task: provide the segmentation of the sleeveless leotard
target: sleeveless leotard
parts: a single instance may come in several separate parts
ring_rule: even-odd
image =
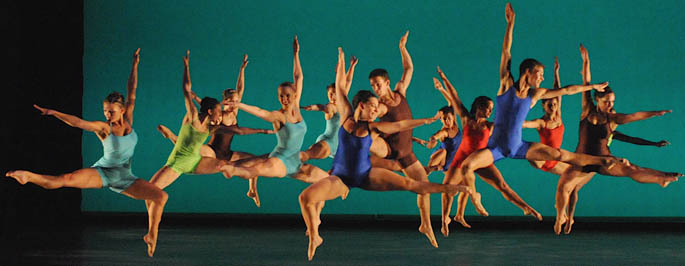
[[[120,193],[125,190],[133,184],[137,178],[133,174],[131,170],[131,161],[138,139],[136,132],[132,129],[128,135],[121,136],[117,136],[112,133],[110,123],[110,134],[102,141],[103,149],[103,156],[91,167],[96,169],[102,179],[103,187],[107,187],[111,190]]]
[[[192,123],[187,123],[182,125],[174,148],[168,158],[166,166],[168,166],[178,173],[182,174],[185,173],[193,173],[195,170],[202,157],[200,151],[202,145],[209,135],[209,132],[198,132],[192,125]]]
[[[459,148],[462,141],[462,133],[460,130],[454,138],[445,137],[438,148],[440,149],[445,149],[446,153],[445,163],[442,168],[443,172],[448,170]]]
[[[517,159],[524,159],[527,152],[530,146],[530,142],[522,141],[522,125],[530,109],[531,100],[530,96],[522,99],[516,96],[516,90],[517,84],[507,90],[504,94],[497,96],[496,103],[494,126],[493,132],[489,140],[487,147],[491,152],[495,162],[506,157]]]
[[[233,153],[231,149],[231,145],[233,137],[234,137],[235,133],[231,132],[225,133],[216,133],[212,135],[208,143],[208,146],[213,149],[216,155],[217,160],[218,159],[230,161]],[[233,125],[236,126],[238,125]]]
[[[576,153],[580,153],[598,156],[606,156],[611,155],[608,144],[610,141],[613,131],[608,123],[602,123],[595,125],[593,124],[586,118],[581,120],[579,128],[579,141],[576,149]],[[588,165],[583,167],[583,172],[597,172],[601,169],[601,165]]]
[[[332,175],[338,176],[347,187],[362,187],[368,184],[368,175],[371,168],[371,163],[369,155],[369,151],[372,141],[370,131],[367,136],[362,137],[358,137],[353,134],[348,132],[341,126],[338,132],[340,144],[333,160],[332,171]]]
[[[382,138],[386,141],[390,148],[390,153],[386,158],[399,161],[400,164],[404,169],[418,160],[414,154],[412,148],[412,139],[413,129],[407,130],[392,134],[386,135],[382,135]],[[412,115],[407,101],[405,97],[400,94],[401,102],[396,106],[387,106],[388,109],[386,114],[382,117],[380,117],[380,121],[387,122],[396,122],[398,121],[412,119]]]
[[[539,134],[541,143],[557,149],[561,147],[563,140],[563,135],[565,129],[563,123],[557,127],[552,129],[544,128],[537,129]],[[541,168],[541,170],[548,171],[554,168],[559,161],[549,160],[545,162]]]
[[[277,145],[269,155],[270,158],[275,157],[281,160],[286,167],[286,175],[290,176],[298,172],[301,166],[300,156],[300,152],[303,142],[305,134],[307,130],[307,126],[304,120],[297,123],[291,123],[286,121],[278,131],[276,136],[277,138]]]
[[[326,120],[326,125],[325,130],[322,134],[317,137],[316,142],[324,141],[328,144],[330,152],[329,157],[334,158],[337,150],[338,144],[338,131],[341,125],[340,115],[337,111],[330,119]]]
[[[485,127],[481,130],[474,130],[468,124],[463,127],[463,134],[461,143],[450,164],[449,167],[455,167],[460,168],[463,161],[472,153],[478,150],[485,148],[488,144],[488,138],[490,135],[490,131],[489,127]]]

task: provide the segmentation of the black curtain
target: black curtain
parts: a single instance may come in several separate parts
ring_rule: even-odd
[[[83,80],[82,74],[83,38],[83,1],[46,1],[42,2],[11,0],[6,2],[2,17],[5,23],[3,38],[7,54],[2,60],[4,67],[2,96],[2,117],[0,133],[3,148],[0,160],[0,239],[7,243],[20,238],[23,232],[37,229],[55,230],[80,223],[81,190],[67,188],[46,190],[32,184],[21,185],[11,178],[5,177],[7,170],[24,169],[39,173],[55,175],[71,172],[82,167],[81,146],[82,130],[70,127],[52,116],[43,116],[31,105],[35,104],[78,116],[82,114]]]

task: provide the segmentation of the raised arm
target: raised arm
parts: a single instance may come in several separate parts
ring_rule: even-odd
[[[189,55],[190,51],[188,49],[186,55],[187,56],[183,57],[184,63],[183,86],[183,92],[184,96],[187,115],[191,122],[198,116],[198,112],[197,108],[193,103],[193,97],[192,86],[190,78],[189,69]]]
[[[358,62],[358,59],[354,56],[352,56],[350,62],[350,66],[346,74],[346,80],[345,95],[348,95],[353,80],[354,74],[355,69]]]
[[[127,100],[125,104],[125,118],[131,125],[133,122],[133,113],[135,105],[136,93],[138,77],[138,70],[140,47],[134,53],[132,67],[131,71],[127,85]]]
[[[193,91],[191,91],[191,96],[194,101],[197,105],[200,105],[201,103],[201,98]]]
[[[582,92],[586,92],[594,89],[601,92],[609,85],[608,81],[603,83],[584,85],[570,85],[563,87],[559,89],[546,89],[542,88],[535,91],[540,95],[537,99],[547,99],[561,96],[566,95],[571,95],[576,94]]]
[[[554,71],[554,78],[553,89],[557,89],[561,87],[559,72],[560,67],[558,59],[559,58],[555,56]],[[559,113],[561,109],[562,97],[558,96],[560,97],[557,97],[558,107]]]
[[[107,123],[100,121],[87,121],[75,116],[63,113],[55,110],[44,108],[34,104],[33,106],[41,112],[41,115],[50,115],[55,117],[70,126],[82,129],[88,131],[99,133],[102,132],[109,131],[109,126]]]
[[[668,141],[664,140],[658,141],[660,142],[655,142],[636,137],[629,136],[622,133],[618,131],[614,131],[613,134],[613,139],[632,144],[639,145],[662,147],[670,144]]]
[[[439,66],[437,68],[438,73],[443,81],[447,87],[447,90],[444,89],[438,80],[434,78],[434,84],[438,90],[444,90],[448,93],[449,98],[447,98],[448,101],[453,108],[455,112],[462,120],[469,117],[469,112],[463,104],[459,97],[455,87],[453,86]],[[438,88],[438,84],[442,89]]]
[[[432,123],[439,119],[440,115],[440,111],[434,116],[429,118],[404,120],[393,122],[376,122],[370,123],[370,127],[379,131],[386,134],[392,134],[403,131],[411,129],[423,125],[431,124]]]
[[[242,98],[244,90],[244,72],[247,65],[249,61],[248,60],[248,55],[246,54],[245,53],[242,64],[240,68],[239,75],[237,81],[236,88],[236,92],[238,96],[238,101],[242,100]]]
[[[402,58],[403,72],[401,80],[396,84],[395,91],[399,92],[401,95],[406,97],[406,91],[410,84],[413,74],[413,63],[410,55],[406,47],[407,39],[408,39],[409,31],[407,31],[403,36],[400,41],[399,46]]]
[[[617,124],[624,124],[633,122],[648,119],[657,116],[662,116],[667,113],[671,113],[673,110],[663,110],[659,111],[645,111],[637,112],[630,114],[613,113],[608,115],[610,119]]]
[[[302,92],[303,82],[303,75],[299,57],[299,49],[300,49],[298,40],[296,35],[293,42],[294,59],[293,70],[293,78],[294,84],[296,88],[295,97],[295,101],[296,107],[299,107]],[[300,111],[295,111],[298,112]]]
[[[348,85],[346,82],[345,67],[345,56],[343,51],[340,46],[338,49],[338,62],[336,66],[336,80],[335,84],[336,96],[336,107],[344,121],[344,119],[351,115],[354,115],[354,108],[350,105],[346,89]]]
[[[510,72],[511,60],[511,49],[513,41],[513,31],[515,19],[515,13],[510,3],[507,3],[505,10],[505,16],[507,23],[503,44],[502,51],[500,66],[500,87],[498,91],[498,95],[503,94],[506,90],[512,86],[514,82]]]
[[[586,48],[580,43],[580,51],[583,62],[583,65],[581,73],[582,75],[584,85],[590,84],[591,79],[590,66],[589,54]],[[583,91],[581,105],[582,103],[581,116],[581,120],[588,116],[592,110],[596,110],[596,107],[593,101],[590,90],[585,92]]]
[[[216,131],[215,133],[226,134],[248,135],[253,134],[273,134],[276,132],[272,129],[257,129],[244,127],[240,127],[236,125],[231,125],[233,126],[219,126]]]
[[[277,113],[276,115],[277,112],[272,111],[268,111],[255,106],[249,105],[241,102],[236,104],[239,109],[258,117],[268,122],[272,123],[278,120]]]

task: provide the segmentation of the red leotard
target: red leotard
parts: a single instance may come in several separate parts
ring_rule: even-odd
[[[490,131],[489,127],[485,127],[484,129],[480,130],[473,130],[469,125],[463,126],[463,133],[462,140],[453,160],[450,165],[450,167],[455,167],[459,168],[464,160],[472,153],[476,151],[487,147],[489,136],[490,138]]]
[[[558,149],[560,148],[563,141],[564,127],[563,123],[557,127],[552,129],[543,128],[537,129],[540,137],[540,142],[551,147]],[[550,161],[545,162],[541,169],[545,171],[548,171],[554,168],[559,161]]]

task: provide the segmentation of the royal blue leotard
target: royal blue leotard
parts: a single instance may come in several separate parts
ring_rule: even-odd
[[[445,149],[446,153],[445,164],[442,169],[443,171],[447,171],[448,170],[451,163],[455,156],[461,142],[462,138],[462,133],[460,130],[457,135],[453,138],[445,137],[441,143],[438,149]]]
[[[117,136],[112,133],[110,123],[110,134],[102,141],[103,149],[103,156],[91,167],[96,169],[102,179],[103,187],[107,187],[113,191],[120,193],[125,190],[133,184],[137,178],[131,171],[131,161],[138,139],[136,132],[132,129],[128,135],[121,136]]]
[[[350,187],[361,187],[368,184],[368,175],[371,168],[371,163],[369,155],[369,151],[372,141],[370,131],[367,136],[362,137],[358,137],[353,134],[346,131],[344,127],[340,127],[338,131],[339,143],[336,155],[333,160],[332,171],[332,175],[338,176],[344,184]]]
[[[325,130],[322,134],[317,137],[316,142],[323,141],[327,142],[329,149],[330,153],[328,157],[334,158],[337,150],[338,142],[338,131],[341,125],[340,115],[337,111],[329,120],[326,120],[326,125]]]
[[[522,99],[516,96],[516,92],[517,84],[507,90],[504,94],[497,96],[495,113],[494,128],[489,140],[487,148],[491,151],[494,161],[495,162],[505,157],[517,159],[524,159],[527,152],[530,146],[530,142],[522,141],[522,126],[530,109],[531,101],[530,95]]]
[[[298,172],[301,166],[301,162],[299,157],[305,134],[307,130],[307,126],[304,120],[297,123],[291,123],[286,121],[277,133],[277,145],[269,155],[269,158],[274,157],[278,158],[283,162],[286,167],[286,175],[290,176]]]

